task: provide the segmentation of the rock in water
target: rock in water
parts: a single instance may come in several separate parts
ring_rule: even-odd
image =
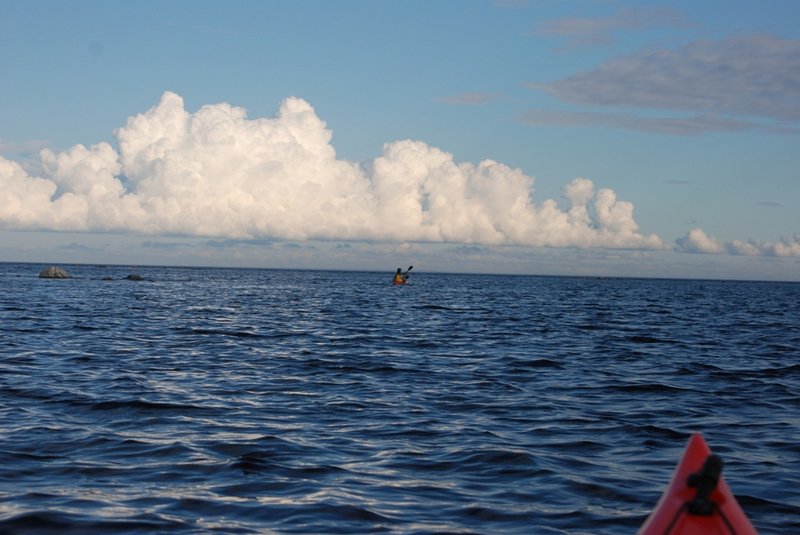
[[[127,280],[136,281],[143,281],[144,279],[141,275],[133,273],[129,274],[126,278]]]
[[[62,268],[55,266],[51,266],[40,272],[39,277],[42,278],[71,278],[71,275],[67,271]]]

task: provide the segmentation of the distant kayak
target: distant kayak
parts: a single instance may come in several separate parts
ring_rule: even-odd
[[[398,267],[393,279],[392,284],[395,285],[403,285],[407,284],[409,276],[409,272],[413,269],[413,266],[409,266],[409,268],[404,272]]]
[[[655,508],[639,531],[638,535],[757,535],[757,532],[736,500],[731,490],[722,477],[722,460],[717,456],[712,454],[709,447],[700,433],[694,433],[689,442],[667,488],[662,495]]]

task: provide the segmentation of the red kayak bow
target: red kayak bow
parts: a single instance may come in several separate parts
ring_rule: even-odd
[[[722,460],[712,452],[700,433],[695,433],[690,440],[668,486],[655,508],[639,531],[638,535],[758,535],[756,531],[736,500],[732,492],[722,477]]]

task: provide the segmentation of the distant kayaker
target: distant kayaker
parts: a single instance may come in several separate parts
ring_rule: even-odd
[[[409,277],[408,271],[403,272],[401,268],[397,268],[397,270],[394,276],[393,284],[405,284]],[[409,271],[411,268],[409,266]]]

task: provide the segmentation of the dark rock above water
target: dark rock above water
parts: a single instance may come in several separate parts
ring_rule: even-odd
[[[67,271],[62,268],[55,266],[51,266],[40,272],[39,277],[42,278],[71,278],[71,275]]]
[[[134,274],[130,274],[125,278],[128,280],[137,281],[141,281],[145,279],[141,276],[141,275],[133,273]]]

